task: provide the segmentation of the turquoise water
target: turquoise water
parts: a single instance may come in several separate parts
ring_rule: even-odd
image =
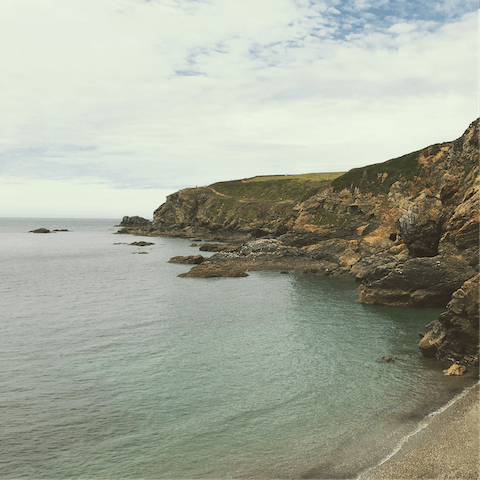
[[[437,310],[413,310],[359,305],[352,280],[290,274],[252,272],[247,278],[205,279],[176,278],[190,266],[166,263],[171,256],[197,253],[188,240],[165,238],[143,238],[156,244],[144,248],[125,245],[141,238],[114,234],[114,220],[0,219],[0,237],[2,274],[0,282],[0,423],[0,478],[351,478],[386,455],[397,440],[411,431],[422,417],[475,379],[443,377],[440,366],[422,357],[417,348],[418,332],[441,312]],[[26,233],[40,226],[72,230],[48,235]],[[375,362],[378,356],[392,354],[397,361],[389,364]],[[132,254],[144,250],[148,255]]]

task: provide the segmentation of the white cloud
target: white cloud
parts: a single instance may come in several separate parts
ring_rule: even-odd
[[[259,174],[342,170],[390,158],[433,143],[457,137],[478,114],[475,99],[477,88],[477,25],[475,12],[442,27],[437,21],[391,17],[386,24],[364,10],[385,3],[356,1],[357,15],[346,15],[339,1],[313,3],[284,0],[224,0],[220,2],[113,0],[70,2],[62,0],[6,0],[0,4],[0,43],[9,47],[0,53],[1,116],[0,121],[0,178],[15,175],[18,192],[33,192],[32,182],[49,181],[52,191],[67,192],[60,187],[82,179],[96,186],[92,191],[106,199],[118,195],[118,215],[130,214],[122,210],[129,187],[147,202],[156,190],[159,199],[143,207],[152,212],[170,192],[182,187]],[[81,188],[73,187],[80,194],[63,203],[78,210]],[[91,204],[92,209],[107,208],[108,200]]]

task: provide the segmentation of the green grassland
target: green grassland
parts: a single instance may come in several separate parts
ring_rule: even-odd
[[[291,202],[297,200],[301,197],[305,199],[316,193],[320,187],[329,185],[332,180],[342,175],[342,172],[328,173],[316,173],[296,175],[283,175],[261,176],[239,180],[219,182],[209,186],[219,193],[234,199],[247,202],[256,201],[280,201]]]

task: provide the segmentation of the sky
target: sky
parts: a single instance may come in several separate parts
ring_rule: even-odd
[[[343,171],[393,158],[439,142],[455,140],[478,115],[478,0],[1,0],[0,13],[0,217],[94,217],[117,218],[136,215],[150,218],[168,195],[180,189],[261,175]]]

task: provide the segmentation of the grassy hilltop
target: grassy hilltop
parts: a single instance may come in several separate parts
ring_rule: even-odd
[[[372,211],[376,208],[378,220],[384,215],[379,206],[395,184],[395,193],[412,202],[424,190],[428,183],[433,184],[437,181],[432,173],[437,170],[439,165],[444,165],[446,174],[455,179],[456,193],[452,190],[452,195],[463,194],[477,162],[472,152],[478,152],[478,130],[476,121],[466,134],[455,141],[432,145],[417,151],[379,163],[353,169],[347,172],[316,173],[293,175],[271,175],[219,182],[206,186],[184,189],[169,196],[167,202],[154,212],[155,228],[165,229],[201,228],[216,232],[237,230],[242,232],[260,229],[275,233],[290,229],[301,216],[303,224],[321,227],[329,226],[354,228],[358,222],[371,222]]]

